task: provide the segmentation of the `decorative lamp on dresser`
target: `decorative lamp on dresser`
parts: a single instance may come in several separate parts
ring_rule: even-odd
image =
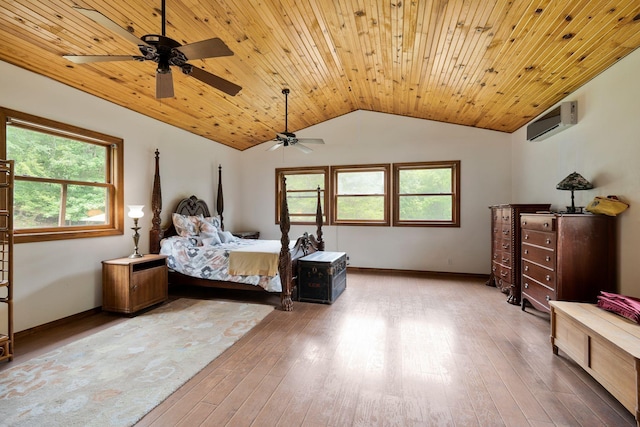
[[[551,204],[502,204],[489,206],[491,213],[491,228],[492,232],[491,255],[491,272],[487,285],[494,286],[507,295],[507,302],[518,305],[520,301],[520,223],[519,218],[521,213],[532,213],[549,210]]]
[[[550,214],[521,214],[522,241],[522,310],[528,304],[541,311],[550,312],[550,301],[555,300],[596,303],[600,291],[616,292],[616,228],[615,217],[601,215],[548,213]]]

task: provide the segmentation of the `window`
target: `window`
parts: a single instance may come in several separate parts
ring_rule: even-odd
[[[3,125],[0,134],[0,154],[6,159],[15,159],[14,208],[15,242],[53,240],[123,234],[123,140],[114,137],[18,112],[0,108],[0,115]]]
[[[286,194],[291,224],[315,224],[317,207],[317,189],[320,188],[321,194],[321,206],[323,214],[323,223],[327,223],[326,218],[327,195],[325,190],[328,186],[328,177],[329,179],[328,167],[305,167],[299,168],[276,169],[276,223],[279,223],[280,213],[280,199],[282,192],[282,176],[286,177]]]
[[[447,161],[445,162],[431,162],[394,164],[394,213],[393,226],[445,226],[460,227],[459,215],[460,207],[460,161]]]
[[[389,225],[389,163],[380,165],[357,165],[332,167],[332,223],[350,225]]]

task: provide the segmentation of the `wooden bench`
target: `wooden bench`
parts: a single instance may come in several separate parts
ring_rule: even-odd
[[[551,301],[551,342],[554,354],[560,349],[584,369],[628,409],[635,417],[638,426],[640,426],[639,378],[640,366],[640,325],[615,314],[601,309],[594,304],[557,301]]]

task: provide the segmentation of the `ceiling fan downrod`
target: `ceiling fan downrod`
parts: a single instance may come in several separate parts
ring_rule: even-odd
[[[288,95],[290,91],[288,88],[286,88],[282,90],[282,92],[285,96],[285,134],[288,134]]]

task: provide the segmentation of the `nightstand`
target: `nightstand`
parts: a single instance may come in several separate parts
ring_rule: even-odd
[[[138,258],[122,258],[104,261],[102,262],[103,296],[102,310],[107,311],[131,314],[158,303],[166,301],[168,297],[168,271],[165,255],[155,255],[151,254]]]
[[[233,235],[240,238],[247,239],[259,239],[260,233],[259,231],[242,231],[240,232],[232,232],[232,236]]]

